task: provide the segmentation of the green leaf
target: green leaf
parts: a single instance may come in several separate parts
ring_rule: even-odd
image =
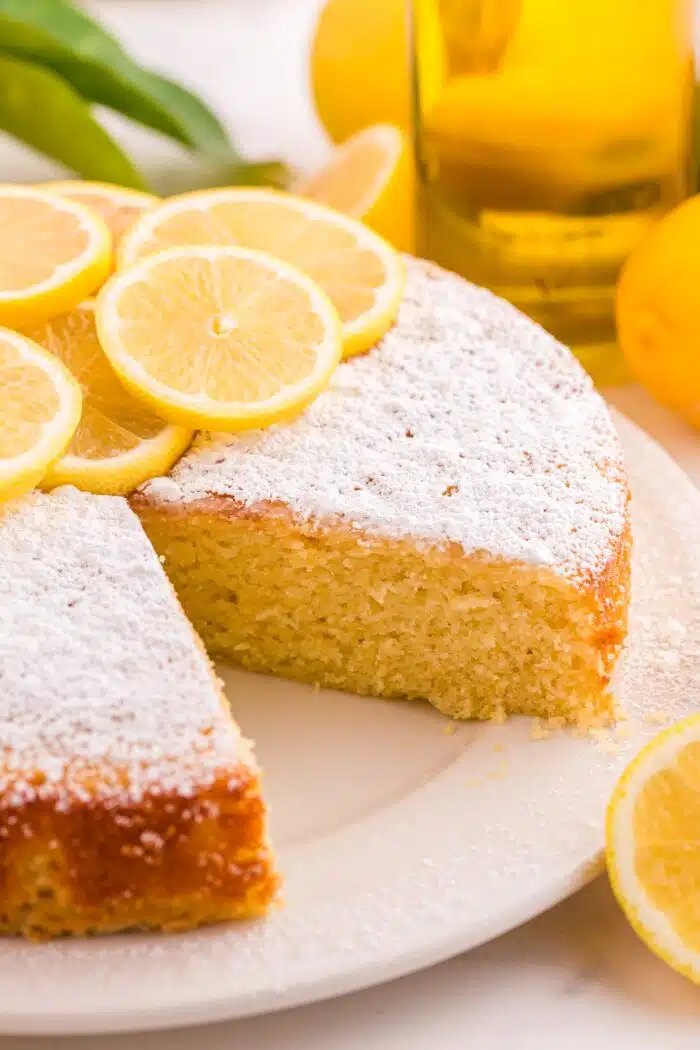
[[[0,51],[48,66],[70,83],[83,98],[111,108],[136,121],[163,133],[191,148],[216,155],[232,154],[232,147],[225,131],[212,112],[194,95],[178,85],[142,68],[132,61],[117,40],[67,0],[0,0]]]
[[[264,185],[285,189],[292,183],[292,174],[286,166],[276,161],[267,161],[255,163],[248,163],[241,161],[223,163],[209,158],[197,157],[184,163],[180,162],[153,169],[152,174],[156,192],[163,197],[195,190],[237,185],[248,186]]]
[[[236,158],[237,154],[232,145],[225,130],[213,112],[195,95],[176,82],[172,80],[151,72],[142,70],[139,74],[140,80],[149,87],[153,97],[160,101],[163,106],[178,113],[181,126],[189,128],[192,133],[196,132],[197,144],[192,141],[188,144],[213,157],[222,157],[230,161]]]
[[[85,101],[68,85],[52,72],[37,65],[0,55],[0,128],[37,150],[53,158],[87,179],[111,182],[140,189],[149,189],[143,177],[120,148],[95,119]]]
[[[232,165],[228,168],[226,179],[226,185],[257,186],[268,186],[285,190],[290,188],[294,180],[293,174],[284,163],[277,161],[262,161],[251,163],[243,163]]]

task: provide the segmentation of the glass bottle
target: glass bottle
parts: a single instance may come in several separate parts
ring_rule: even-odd
[[[615,344],[614,299],[616,281],[624,260],[654,221],[692,191],[694,87],[692,0],[408,0],[412,27],[412,70],[415,89],[415,142],[418,173],[417,252],[504,296],[571,347],[600,384],[624,379],[624,365]]]

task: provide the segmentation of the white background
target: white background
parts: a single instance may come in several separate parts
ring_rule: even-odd
[[[671,972],[639,943],[616,906],[603,878],[543,917],[481,949],[420,974],[357,995],[269,1017],[176,1032],[126,1036],[43,1039],[0,1038],[0,1050],[214,1050],[264,1050],[349,1050],[366,1046],[374,1050],[551,1050],[599,1047],[603,1050],[697,1050],[700,1045],[700,991]],[[306,79],[307,44],[319,0],[92,0],[89,4],[144,60],[184,80],[207,97],[233,129],[242,147],[252,155],[283,156],[298,166],[311,167],[323,161],[328,146],[311,110]],[[631,387],[611,392],[612,401],[659,439],[700,484],[700,437],[635,388]],[[120,128],[144,162],[166,182],[175,182],[184,162],[178,151],[153,137]],[[1,142],[2,178],[35,179],[56,174],[46,163]]]

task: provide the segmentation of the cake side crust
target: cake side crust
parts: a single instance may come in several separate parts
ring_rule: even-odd
[[[190,797],[152,791],[137,801],[75,800],[70,805],[50,795],[7,807],[0,802],[0,931],[40,940],[58,936],[116,932],[133,928],[173,931],[226,920],[252,918],[264,913],[279,887],[265,835],[265,813],[257,779],[245,766],[225,772]]]

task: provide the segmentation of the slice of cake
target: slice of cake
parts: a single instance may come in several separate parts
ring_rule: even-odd
[[[360,693],[395,698],[424,698],[456,718],[499,716],[507,711],[587,721],[612,714],[609,676],[625,635],[630,551],[627,484],[619,441],[604,404],[568,350],[502,300],[432,266],[412,260],[398,323],[374,351],[341,365],[330,387],[297,422],[246,435],[201,435],[168,477],[148,484],[132,500],[187,611],[211,653],[249,668]]]
[[[50,495],[35,494],[5,506],[0,514],[0,873],[0,931],[37,937],[111,931],[134,927],[175,930],[217,920],[260,915],[277,887],[267,844],[255,762],[230,715],[202,647],[187,620],[138,521],[123,499],[89,496],[67,488]]]

